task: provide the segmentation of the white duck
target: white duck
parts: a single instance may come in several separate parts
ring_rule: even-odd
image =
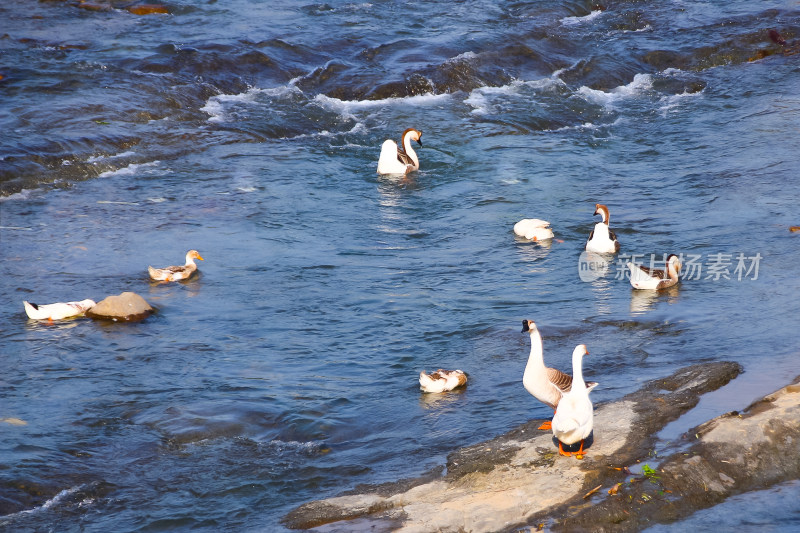
[[[534,321],[530,320],[522,320],[523,327],[522,332],[529,332],[531,339],[531,348],[529,358],[523,376],[523,384],[526,390],[536,398],[550,407],[555,411],[565,393],[570,392],[573,381],[573,377],[557,369],[545,366],[543,360],[543,347],[542,338]],[[538,429],[545,430],[551,430],[551,421],[542,424]],[[597,382],[588,382],[590,390],[597,386]]]
[[[630,283],[636,289],[642,289],[659,290],[674,286],[679,282],[679,275],[682,265],[677,255],[671,253],[666,260],[666,271],[661,269],[654,269],[628,262],[627,265],[630,270]]]
[[[516,235],[532,241],[540,241],[554,238],[554,234],[550,227],[550,223],[546,221],[538,219],[523,219],[515,224],[513,229]]]
[[[155,268],[148,265],[148,269],[151,279],[158,281],[176,281],[189,278],[197,269],[194,259],[204,260],[196,250],[191,250],[187,252],[185,265],[179,266],[170,266],[162,268]]]
[[[587,251],[603,254],[611,254],[619,251],[620,245],[613,231],[609,230],[609,211],[606,205],[600,204],[596,204],[596,208],[594,215],[600,214],[603,220],[597,223],[591,233],[585,247]]]
[[[412,171],[418,170],[420,165],[418,157],[411,145],[411,140],[415,141],[422,147],[421,136],[422,132],[413,128],[409,128],[404,131],[401,137],[402,149],[393,140],[389,139],[385,140],[382,146],[377,169],[378,174],[405,174]]]
[[[419,379],[420,387],[423,392],[434,393],[438,393],[452,390],[457,387],[465,385],[467,381],[467,376],[462,370],[446,370],[440,369],[429,374],[424,371],[420,372]]]
[[[27,301],[23,301],[24,308],[28,317],[35,320],[58,320],[82,315],[97,304],[89,298],[81,301],[63,302],[42,305],[38,305]]]
[[[559,442],[559,454],[567,456],[575,455],[577,459],[582,459],[584,442],[591,433],[593,428],[593,408],[589,395],[591,388],[587,386],[583,379],[582,370],[582,357],[589,352],[585,345],[578,345],[573,352],[572,360],[573,366],[572,386],[569,392],[562,396],[552,421],[552,432]],[[580,441],[580,449],[576,452],[570,452],[564,451],[562,445],[572,445]]]

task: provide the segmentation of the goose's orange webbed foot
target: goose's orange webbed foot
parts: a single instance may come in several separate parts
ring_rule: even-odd
[[[564,456],[568,457],[572,456],[572,452],[568,452],[564,451],[562,445],[561,441],[559,441],[559,454]]]

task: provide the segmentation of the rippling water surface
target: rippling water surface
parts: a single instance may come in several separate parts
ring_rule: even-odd
[[[232,2],[170,2],[168,15],[133,16],[120,1],[107,11],[91,11],[66,1],[23,2],[0,6],[0,130],[0,343],[0,529],[122,531],[172,528],[276,530],[284,513],[301,503],[365,484],[413,476],[443,464],[448,451],[495,436],[549,410],[526,393],[520,382],[530,345],[520,320],[532,317],[542,329],[548,363],[567,369],[573,345],[587,343],[586,373],[599,382],[594,401],[613,400],[687,364],[725,359],[741,362],[746,372],[661,435],[669,441],[698,421],[744,406],[798,375],[797,329],[800,247],[797,176],[800,172],[800,5],[796,2],[612,2],[556,1],[532,2]],[[603,278],[582,283],[577,268],[596,202],[607,203],[625,255],[683,254],[695,264],[678,289],[654,296],[634,293],[615,262]],[[104,324],[82,318],[50,324],[28,321],[21,303],[98,299],[127,290],[138,292],[159,310],[140,324]],[[402,179],[375,174],[380,143],[409,127],[424,131],[420,171]],[[461,393],[427,397],[418,391],[417,373],[442,367],[465,369],[471,382]],[[150,284],[145,267],[179,263],[190,247],[202,253],[201,275],[187,283]],[[517,240],[510,229],[517,220],[534,217],[550,220],[557,237],[548,247]],[[738,497],[787,530],[797,527],[797,508],[775,507],[760,493]],[[787,38],[785,49],[768,40],[770,27]],[[797,499],[797,483],[776,489]]]

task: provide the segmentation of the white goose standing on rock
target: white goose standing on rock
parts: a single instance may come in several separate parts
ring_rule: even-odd
[[[630,283],[636,289],[640,289],[659,290],[674,286],[679,282],[679,273],[682,267],[679,257],[674,254],[670,254],[666,260],[666,270],[650,268],[630,262],[626,263],[630,271]]]
[[[567,456],[575,455],[579,459],[583,458],[584,441],[591,435],[593,427],[593,406],[589,397],[590,387],[584,382],[582,372],[582,357],[589,353],[585,345],[578,345],[573,352],[572,361],[573,367],[572,386],[569,392],[563,395],[558,405],[552,421],[552,431],[559,443],[559,454]],[[575,452],[563,451],[563,445],[572,445],[580,441],[580,449]]]
[[[534,321],[530,320],[522,320],[523,327],[522,332],[529,332],[531,340],[531,348],[529,358],[523,376],[523,384],[526,390],[537,399],[550,407],[555,411],[564,395],[570,391],[573,383],[573,377],[555,368],[546,367],[543,360],[543,347],[542,338]],[[551,422],[547,421],[537,429],[546,430],[551,430]],[[589,391],[597,386],[597,382],[588,382]]]
[[[620,245],[613,231],[609,230],[609,211],[607,206],[597,203],[594,215],[600,214],[603,220],[597,223],[591,233],[585,247],[586,251],[604,254],[612,254],[619,251]]]
[[[411,141],[415,141],[422,147],[421,136],[422,132],[413,128],[408,128],[403,133],[401,137],[401,142],[402,148],[397,145],[393,140],[388,139],[383,142],[377,169],[378,174],[403,174],[418,170],[420,166],[418,157],[411,145]]]

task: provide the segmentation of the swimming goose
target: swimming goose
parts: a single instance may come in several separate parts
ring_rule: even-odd
[[[467,380],[466,374],[460,370],[455,370],[451,371],[440,369],[428,375],[425,371],[420,372],[419,379],[420,387],[423,392],[434,393],[449,391],[466,384]]]
[[[604,254],[611,254],[619,251],[620,245],[613,231],[609,230],[609,211],[606,205],[600,204],[596,204],[596,208],[594,215],[600,214],[603,220],[597,223],[591,233],[585,247],[587,251]]]
[[[523,376],[523,384],[526,390],[536,398],[550,407],[555,411],[563,395],[570,391],[573,380],[571,376],[559,370],[545,366],[543,360],[543,347],[542,338],[534,321],[530,320],[522,320],[523,327],[522,332],[529,332],[531,339],[531,348],[529,358]],[[542,424],[538,429],[545,430],[551,430],[551,425],[549,421]],[[588,382],[590,390],[597,386],[597,382]]]
[[[86,299],[81,301],[63,302],[42,305],[38,305],[27,301],[22,301],[28,318],[36,320],[58,320],[82,315],[89,309],[96,305],[95,301],[90,299]]]
[[[573,367],[572,386],[569,392],[564,394],[559,403],[552,421],[552,431],[559,443],[559,454],[567,456],[575,455],[579,459],[583,459],[583,448],[585,439],[591,434],[593,427],[593,408],[589,395],[591,388],[584,383],[582,372],[582,357],[589,352],[585,345],[578,345],[573,352],[572,361]],[[562,445],[572,445],[580,441],[580,449],[576,452],[570,452],[564,451]]]
[[[658,290],[667,288],[676,285],[679,281],[679,275],[682,265],[677,255],[671,254],[667,257],[666,267],[666,271],[661,269],[654,269],[628,262],[627,265],[630,270],[630,283],[636,289],[643,289]]]
[[[418,157],[411,145],[412,140],[417,142],[422,147],[421,136],[422,132],[413,128],[409,128],[404,131],[401,137],[402,149],[393,140],[389,139],[383,142],[377,169],[378,174],[405,174],[412,171],[418,170],[420,165]]]
[[[554,238],[554,234],[550,227],[550,223],[546,221],[538,219],[523,219],[515,224],[513,229],[516,235],[532,241],[540,241]]]
[[[198,266],[194,263],[194,259],[204,260],[196,250],[189,250],[186,255],[186,263],[182,266],[170,266],[162,268],[154,268],[148,265],[148,269],[151,279],[158,281],[176,281],[189,278],[196,270]]]

